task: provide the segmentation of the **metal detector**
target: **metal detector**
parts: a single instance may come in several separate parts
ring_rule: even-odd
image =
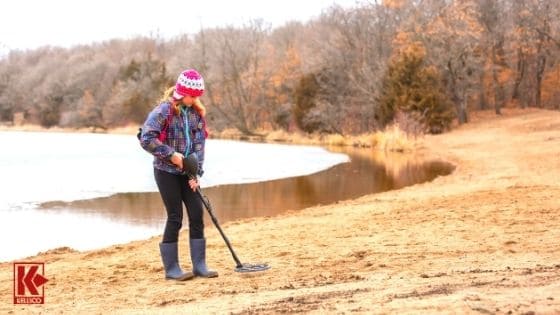
[[[267,263],[259,264],[255,264],[241,263],[241,262],[234,251],[230,242],[221,228],[215,215],[209,199],[204,195],[199,187],[197,187],[196,192],[207,210],[215,226],[218,230],[226,244],[236,264],[235,271],[243,273],[264,271],[271,268]],[[196,178],[196,174],[198,174],[198,159],[196,153],[192,153],[183,158],[183,172],[191,178]]]

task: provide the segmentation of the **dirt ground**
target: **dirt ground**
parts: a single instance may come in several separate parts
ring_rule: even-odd
[[[266,272],[249,275],[234,273],[232,260],[223,242],[211,224],[207,221],[208,263],[221,274],[215,279],[196,279],[181,283],[165,281],[158,251],[159,237],[88,252],[78,252],[63,248],[40,254],[27,260],[45,262],[46,275],[45,304],[38,306],[12,305],[12,263],[0,264],[0,313],[169,313],[361,313],[560,314],[560,162],[560,112],[536,110],[507,110],[501,118],[486,112],[469,124],[443,135],[424,137],[419,145],[422,154],[454,163],[457,167],[452,175],[402,189],[272,217],[251,219],[224,224],[225,229],[241,259],[247,262],[268,262],[273,268]],[[187,234],[183,232],[180,256],[184,267],[189,267]]]

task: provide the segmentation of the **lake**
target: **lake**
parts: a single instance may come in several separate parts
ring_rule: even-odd
[[[0,132],[0,138],[3,148],[0,158],[0,236],[3,240],[0,255],[0,261],[17,259],[56,247],[67,246],[80,250],[93,249],[161,234],[165,221],[165,212],[154,181],[150,155],[140,148],[135,137],[131,135],[83,134],[19,132]],[[409,155],[385,153],[367,149],[333,149],[329,151],[319,147],[294,145],[262,144],[220,140],[208,140],[204,175],[201,181],[204,193],[210,198],[220,222],[255,216],[271,216],[290,210],[296,210],[319,204],[327,204],[371,193],[395,189],[430,180],[440,175],[450,174],[452,165],[438,161],[423,161]],[[210,227],[211,221],[206,219],[206,225]]]

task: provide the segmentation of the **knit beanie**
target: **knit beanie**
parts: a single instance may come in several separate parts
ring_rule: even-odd
[[[173,93],[173,97],[176,99],[180,99],[188,95],[194,97],[198,97],[204,94],[204,81],[202,77],[195,69],[189,69],[182,72],[179,76],[176,83],[174,92]]]

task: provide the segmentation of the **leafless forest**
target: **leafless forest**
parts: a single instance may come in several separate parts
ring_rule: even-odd
[[[12,51],[0,59],[0,121],[10,122],[17,118],[44,126],[109,128],[142,122],[157,102],[165,88],[171,86],[181,70],[190,67],[198,69],[205,77],[206,91],[203,100],[209,109],[209,119],[212,129],[235,128],[246,134],[278,129],[293,131],[351,134],[365,133],[380,129],[396,120],[414,122],[427,132],[437,133],[445,131],[453,121],[467,123],[471,112],[490,108],[499,114],[502,107],[536,107],[560,110],[560,0],[394,0],[364,2],[349,10],[334,6],[307,23],[291,22],[273,29],[264,21],[250,21],[241,26],[205,28],[200,32],[170,39],[144,37],[125,40],[114,40],[69,48],[45,47],[29,51]]]

